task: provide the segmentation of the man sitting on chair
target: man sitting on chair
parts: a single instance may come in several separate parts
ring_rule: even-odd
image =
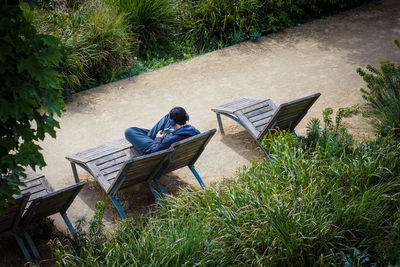
[[[200,133],[195,127],[185,123],[190,119],[184,108],[180,107],[174,107],[171,111],[160,120],[151,130],[135,127],[128,128],[125,132],[125,137],[141,155],[147,154],[169,148],[174,143]]]

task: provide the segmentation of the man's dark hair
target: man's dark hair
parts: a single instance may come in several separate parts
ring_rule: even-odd
[[[188,117],[186,112],[184,108],[180,107],[176,107],[172,108],[169,114],[170,114],[170,118],[174,120],[177,124],[183,125],[186,124],[187,118]]]

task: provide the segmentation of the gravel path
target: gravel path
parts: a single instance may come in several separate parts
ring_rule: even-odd
[[[42,170],[55,188],[61,188],[75,182],[69,164],[65,156],[123,137],[124,129],[131,126],[150,127],[173,106],[178,105],[185,107],[190,115],[191,123],[202,131],[218,127],[214,112],[209,111],[211,107],[246,96],[265,97],[273,99],[278,104],[318,92],[323,94],[297,128],[298,134],[304,134],[307,122],[314,117],[321,117],[322,110],[327,107],[337,108],[363,103],[359,89],[365,85],[361,78],[356,72],[357,67],[372,64],[376,66],[383,60],[399,61],[400,51],[392,41],[400,36],[400,1],[386,0],[379,4],[373,4],[287,30],[281,33],[261,38],[259,42],[247,42],[201,56],[148,73],[77,94],[67,106],[66,111],[60,120],[61,128],[57,133],[57,139],[49,138],[42,143],[43,151],[48,166]],[[238,169],[260,155],[256,145],[249,135],[231,120],[223,118],[226,135],[216,134],[199,160],[197,166],[198,171],[207,185],[233,177]],[[91,179],[89,184],[79,195],[68,212],[73,222],[81,215],[91,219],[95,200],[108,200]],[[169,191],[177,192],[181,186],[190,185],[199,186],[188,170],[180,170],[161,179]],[[132,214],[141,213],[154,203],[151,193],[144,187],[138,187],[129,199]],[[360,116],[347,121],[348,128],[360,138],[366,138],[371,131]],[[105,216],[106,224],[111,225],[120,218],[108,201],[108,207]],[[56,215],[56,223],[62,230],[66,227]]]

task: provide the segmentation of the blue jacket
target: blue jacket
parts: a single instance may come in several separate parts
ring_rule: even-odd
[[[162,138],[158,137],[155,138],[152,145],[148,148],[146,150],[146,154],[151,153],[169,148],[173,143],[177,142],[189,137],[199,134],[200,132],[194,127],[190,125],[187,124],[185,125],[169,134],[163,136]]]

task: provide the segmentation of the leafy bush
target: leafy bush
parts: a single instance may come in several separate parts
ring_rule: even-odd
[[[324,127],[322,130],[320,120],[315,118],[310,121],[307,126],[307,133],[306,137],[300,137],[302,147],[305,149],[309,149],[311,152],[315,151],[316,146],[318,145],[320,149],[326,150],[329,145],[329,151],[336,155],[348,152],[353,144],[353,139],[351,135],[347,132],[346,128],[342,126],[342,122],[343,118],[347,118],[359,113],[359,107],[360,106],[356,105],[351,107],[345,108],[340,108],[336,113],[335,124],[330,116],[334,113],[332,108],[326,108],[323,112],[323,117]]]
[[[179,19],[184,39],[192,40],[195,47],[199,50],[206,50],[218,48],[249,39],[256,40],[262,35],[279,31],[311,20],[326,15],[335,13],[364,3],[370,2],[373,0],[354,0],[350,1],[334,0],[323,0],[311,1],[297,0],[285,1],[263,0],[182,0],[178,2],[180,14]]]
[[[396,251],[400,243],[399,232],[393,225],[395,219],[393,215],[398,209],[398,195],[400,187],[400,168],[397,163],[400,153],[400,143],[388,138],[353,146],[348,153],[338,153],[329,146],[321,149],[318,141],[314,152],[301,149],[290,133],[279,133],[271,144],[273,165],[266,160],[253,163],[252,167],[243,169],[235,180],[222,182],[217,189],[212,187],[203,192],[184,192],[179,197],[166,199],[159,212],[147,218],[139,218],[137,222],[129,219],[122,222],[117,231],[109,240],[100,244],[95,250],[88,246],[82,249],[79,254],[72,255],[66,250],[60,250],[57,254],[58,261],[68,265],[91,266],[140,265],[169,266],[193,265],[210,266],[245,265],[289,266],[339,265],[353,260],[371,264],[387,265],[396,261]]]
[[[96,86],[103,83],[110,82],[116,74],[129,66],[132,61],[131,50],[135,44],[135,40],[132,36],[123,15],[119,15],[116,11],[99,1],[87,1],[81,5],[76,9],[69,9],[67,14],[56,9],[52,10],[39,10],[29,11],[25,8],[25,13],[30,14],[29,17],[33,17],[32,21],[38,31],[44,33],[58,37],[61,41],[65,49],[66,57],[62,63],[61,68],[61,72],[63,76],[65,95]]]
[[[17,5],[4,3],[0,8],[0,33],[2,40],[0,44],[0,76],[2,83],[2,87],[0,91],[0,156],[0,215],[3,208],[13,201],[13,194],[19,194],[20,177],[25,177],[24,170],[28,165],[33,168],[45,166],[44,158],[40,152],[41,148],[36,142],[45,138],[46,133],[53,137],[57,134],[54,129],[60,127],[54,116],[60,116],[65,104],[62,99],[61,80],[60,75],[56,69],[62,57],[59,41],[55,37],[37,34],[35,30],[24,18],[21,11]]]
[[[169,35],[173,33],[174,27],[176,23],[176,17],[175,0],[109,0],[112,6],[116,7],[121,13],[125,13],[128,21],[129,21],[131,29],[138,37],[141,42],[142,48],[150,48],[156,45],[162,38],[169,38]]]
[[[370,74],[359,68],[357,70],[367,84],[368,89],[361,88],[361,92],[363,93],[363,98],[366,100],[372,114],[371,123],[377,131],[380,136],[385,136],[393,134],[399,138],[400,136],[400,65],[395,66],[393,62],[386,61],[388,62],[382,62],[380,66],[380,70],[370,65],[366,67]],[[400,47],[398,41],[395,43]]]
[[[228,0],[183,0],[177,2],[180,7],[180,24],[184,35],[184,39],[192,40],[194,45],[200,50],[209,49],[213,49],[228,44],[242,41],[248,38],[249,34],[258,30],[257,23],[260,19],[256,11],[261,7],[258,0],[236,0],[232,1]]]

